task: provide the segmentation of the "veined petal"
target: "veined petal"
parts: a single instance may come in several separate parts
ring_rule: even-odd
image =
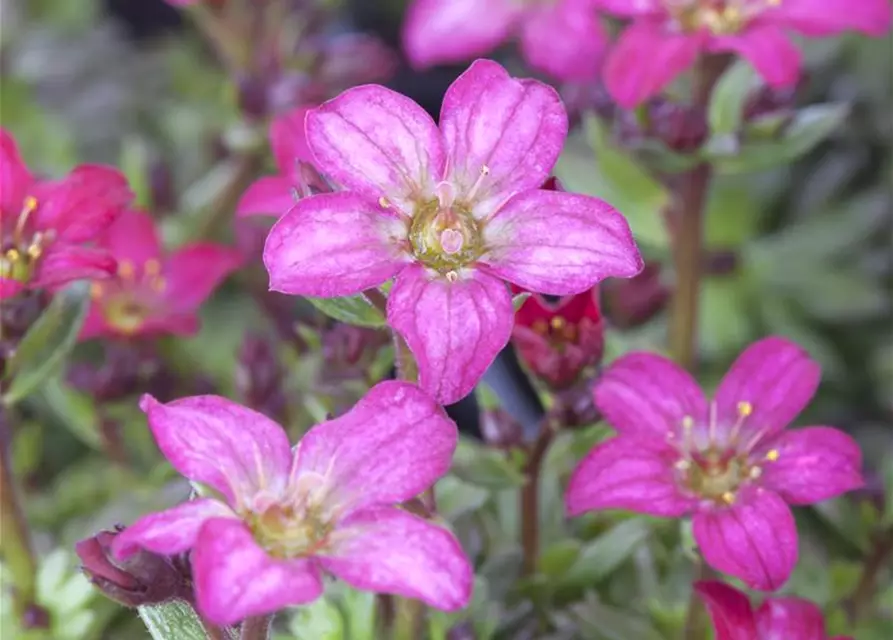
[[[280,173],[284,176],[294,175],[298,160],[312,161],[312,154],[307,144],[305,129],[305,118],[311,107],[304,107],[296,108],[276,118],[270,126],[270,141],[274,157]]]
[[[692,520],[694,537],[707,563],[717,570],[738,578],[751,588],[771,592],[781,587],[788,579],[796,563],[798,555],[798,544],[796,526],[790,509],[781,497],[770,491],[756,488],[738,492],[735,503],[732,507],[697,512]]]
[[[307,141],[318,169],[346,189],[363,195],[373,202],[377,202],[383,197],[408,214],[412,214],[414,201],[421,196],[433,197],[433,189],[443,174],[445,158],[441,134],[433,120],[420,106],[407,97],[378,85],[364,85],[350,89],[308,113],[306,117]]]
[[[589,82],[597,77],[609,41],[591,0],[564,0],[559,2],[532,9],[525,14],[521,28],[521,52],[530,66],[563,81]]]
[[[282,176],[262,177],[249,186],[238,202],[236,209],[236,216],[267,215],[281,216],[294,206],[296,199],[294,193],[295,186],[290,179]]]
[[[442,404],[452,404],[469,394],[500,351],[509,342],[513,321],[513,312],[509,290],[503,282],[476,270],[461,271],[454,283],[438,273],[430,272],[418,264],[406,268],[397,278],[388,298],[387,313],[389,323],[406,341],[418,364],[420,386]]]
[[[223,280],[243,263],[243,256],[237,249],[210,243],[196,243],[182,247],[169,256],[165,262],[163,271],[166,283],[164,297],[172,311],[181,313],[196,311]]]
[[[282,487],[287,480],[291,462],[291,450],[286,433],[280,426],[265,416],[224,398],[210,395],[189,397],[162,404],[146,393],[141,400],[140,407],[147,415],[150,428],[160,449],[176,470],[189,479],[209,485],[227,498],[232,505],[236,505],[242,495],[264,488],[274,491]]]
[[[313,601],[322,594],[323,586],[313,560],[303,559],[282,560],[270,557],[256,542],[248,528],[240,520],[211,519],[201,528],[192,555],[192,564],[198,608],[201,614],[216,625],[231,625],[248,617],[273,613],[287,606],[304,604]]]
[[[673,466],[679,454],[663,441],[621,436],[596,445],[578,465],[571,476],[566,495],[566,509],[569,516],[576,516],[586,511],[606,509],[621,509],[658,516],[678,517],[693,510],[697,504],[696,500],[682,493],[676,483]]]
[[[706,605],[711,617],[716,634],[716,640],[754,640],[763,636],[757,634],[753,611],[750,603],[745,594],[730,586],[721,582],[713,581],[701,581],[694,584],[694,588]]]
[[[606,277],[632,277],[641,271],[644,263],[635,244],[628,223],[620,213],[603,201],[584,195],[542,190],[528,190],[514,196],[494,214],[484,227],[484,235],[487,251],[480,260],[491,273],[531,291],[556,295],[565,295],[581,293]]]
[[[448,180],[456,186],[458,200],[471,200],[473,214],[480,219],[488,216],[509,197],[518,191],[538,188],[549,175],[563,147],[568,128],[567,114],[557,93],[553,88],[538,81],[513,79],[502,66],[490,60],[477,60],[448,88],[443,101],[440,123],[449,157]]]
[[[776,438],[768,442],[755,454],[764,459],[760,481],[763,486],[777,493],[789,504],[805,505],[832,498],[863,486],[864,482],[861,472],[862,453],[859,446],[853,438],[840,430],[829,427],[811,427],[782,433]],[[771,450],[777,457],[772,461],[766,459],[765,453]]]
[[[769,24],[750,26],[740,34],[711,38],[708,45],[709,51],[733,51],[746,58],[771,87],[790,86],[798,80],[801,64],[801,53],[790,40],[781,27]]]
[[[377,504],[402,502],[420,494],[448,471],[457,440],[457,428],[437,403],[417,386],[405,382],[387,381],[376,385],[349,411],[342,416],[313,427],[302,439],[295,452],[295,477],[310,473],[321,476],[329,494],[324,499],[328,507],[342,514],[354,509]]]
[[[4,216],[18,216],[23,207],[24,201],[34,180],[19,152],[18,147],[13,137],[4,129],[0,128],[0,209]]]
[[[418,599],[435,608],[448,611],[460,609],[468,605],[471,597],[473,582],[473,568],[454,535],[445,528],[393,507],[374,507],[355,512],[336,529],[331,547],[319,558],[323,567],[355,588]]]
[[[767,18],[809,36],[824,36],[839,33],[846,30],[856,30],[872,36],[880,37],[889,31],[891,23],[891,5],[889,0],[862,0],[855,2],[848,0],[785,0],[767,12]]]
[[[115,220],[101,236],[99,244],[106,249],[119,261],[127,261],[136,266],[141,266],[150,260],[157,260],[161,253],[161,247],[153,219],[148,214],[137,211],[126,211],[119,216]]]
[[[402,247],[408,233],[406,222],[389,210],[383,210],[365,198],[353,193],[321,194],[300,200],[292,209],[275,223],[266,241],[263,258],[270,277],[270,290],[291,294],[328,297],[350,295],[381,284],[397,274],[410,260],[410,256]]]
[[[31,280],[31,286],[35,288],[44,287],[54,289],[79,279],[97,280],[106,278],[114,274],[117,267],[117,261],[105,250],[100,248],[66,244],[59,242],[53,242],[38,262],[36,271]]]
[[[779,639],[790,640],[824,640],[826,636],[825,624],[822,611],[816,604],[800,598],[787,597],[767,599],[756,612],[755,616],[759,637],[769,640]]]

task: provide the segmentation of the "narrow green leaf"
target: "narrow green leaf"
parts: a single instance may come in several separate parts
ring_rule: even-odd
[[[163,604],[139,607],[138,612],[153,640],[208,640],[208,636],[200,619],[194,610],[186,602],[179,600],[174,600]],[[224,629],[224,638],[235,640],[237,636],[234,630]]]
[[[629,558],[639,545],[643,543],[649,534],[649,524],[644,518],[634,518],[618,524],[602,535],[584,544],[577,559],[559,581],[559,586],[565,588],[573,588],[588,587],[605,578],[613,572],[625,561]]]
[[[146,143],[137,137],[128,137],[123,141],[119,161],[119,165],[135,195],[134,204],[143,207],[151,206],[151,192],[149,180],[149,153]]]
[[[333,298],[320,298],[306,297],[308,301],[325,314],[337,320],[350,324],[367,327],[380,327],[385,325],[386,321],[382,313],[367,300],[362,294],[352,296]]]
[[[102,437],[98,429],[99,422],[96,409],[92,399],[87,395],[74,390],[64,385],[59,376],[53,376],[45,380],[38,393],[40,398],[52,414],[77,437],[90,447],[101,451],[102,445]]]
[[[494,489],[506,489],[523,485],[525,481],[524,474],[514,465],[510,462],[502,452],[481,446],[473,445],[465,439],[460,440],[454,455],[452,473],[461,480],[479,487]]]
[[[662,636],[644,619],[641,613],[625,610],[604,604],[597,599],[593,593],[585,601],[572,605],[568,610],[580,626],[581,637],[599,640],[661,640]]]
[[[743,116],[748,96],[762,84],[759,76],[747,61],[739,59],[724,72],[718,81],[712,93],[708,110],[708,119],[712,135],[735,134],[740,130],[743,122]]]

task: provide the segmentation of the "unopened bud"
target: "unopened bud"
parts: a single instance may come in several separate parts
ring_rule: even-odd
[[[631,279],[616,279],[604,282],[603,289],[606,315],[612,324],[619,328],[631,328],[644,324],[666,307],[670,293],[669,289],[661,280],[661,269],[659,263],[646,263],[642,272]]]

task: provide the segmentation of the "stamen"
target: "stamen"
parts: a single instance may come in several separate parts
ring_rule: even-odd
[[[21,255],[17,249],[11,248],[4,254],[9,261],[14,263],[17,262],[21,259]]]
[[[90,287],[90,295],[92,299],[97,300],[103,297],[104,291],[103,286],[99,283],[93,282]]]
[[[490,175],[490,168],[486,165],[482,165],[479,175],[475,182],[472,186],[467,195],[467,198],[469,201],[473,199],[483,182],[486,177]]]
[[[150,283],[150,287],[157,292],[163,292],[166,288],[166,279],[160,276],[151,279]]]
[[[694,419],[690,416],[687,415],[682,418],[683,440],[683,446],[687,456],[693,448],[693,435]]]
[[[730,431],[729,440],[730,444],[734,444],[739,436],[740,431],[747,419],[753,412],[753,407],[751,403],[746,401],[737,402],[737,408],[738,418]]]
[[[708,439],[708,447],[712,447],[716,442],[717,416],[717,405],[715,401],[711,401],[709,404]]]
[[[38,200],[32,196],[25,196],[23,203],[23,208],[20,214],[15,228],[13,234],[13,241],[18,245],[24,244],[22,236],[23,237],[25,226],[30,216],[36,209],[38,205]]]
[[[762,468],[758,466],[755,466],[750,468],[749,474],[748,474],[751,479],[758,479],[762,474]]]
[[[452,282],[456,282],[458,279],[458,275],[456,271],[448,271],[445,275],[448,281],[452,283]]]
[[[545,320],[539,319],[533,322],[532,328],[538,335],[544,336],[549,332],[548,325]]]
[[[127,260],[123,260],[119,262],[117,272],[119,276],[125,279],[129,279],[133,277],[135,272],[133,264]]]
[[[150,276],[155,276],[160,273],[161,265],[157,259],[148,259],[144,264],[143,269],[146,274]]]
[[[772,449],[766,453],[765,459],[768,461],[773,462],[778,460],[780,456],[780,452],[776,449]]]
[[[556,331],[561,331],[564,327],[566,322],[564,318],[560,316],[553,316],[550,321],[551,328]]]
[[[728,505],[734,504],[735,500],[735,496],[732,492],[726,491],[721,496],[722,501]]]
[[[381,196],[378,202],[381,207],[386,209],[390,207],[390,202],[383,196]]]
[[[676,462],[674,466],[679,470],[684,471],[688,470],[691,466],[691,462],[686,459],[681,459]]]

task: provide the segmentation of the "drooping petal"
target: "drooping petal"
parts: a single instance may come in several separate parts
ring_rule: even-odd
[[[562,149],[568,131],[568,118],[562,103],[555,89],[537,81],[512,79],[504,68],[491,60],[477,60],[448,88],[443,100],[440,122],[450,159],[448,180],[457,186],[457,199],[471,199],[473,214],[480,219],[486,217],[515,192],[539,187],[549,175]]]
[[[199,612],[211,622],[218,625],[231,625],[248,617],[273,613],[287,606],[300,605],[313,601],[322,594],[323,586],[314,561],[302,558],[287,560],[272,558],[257,544],[248,528],[240,520],[211,519],[201,528],[192,554],[192,566]]]
[[[414,201],[421,196],[433,197],[434,187],[443,174],[445,158],[441,134],[433,120],[420,106],[407,97],[378,85],[364,85],[350,89],[308,113],[306,117],[307,141],[318,169],[346,189],[364,195],[372,202],[377,202],[383,197],[407,214],[412,214]]]
[[[740,591],[724,583],[715,581],[702,581],[695,583],[694,588],[705,603],[710,614],[716,634],[716,640],[753,640],[762,636],[757,634],[753,611],[747,597]]]
[[[147,415],[150,428],[160,449],[176,470],[189,479],[208,485],[225,496],[232,504],[236,504],[241,495],[262,488],[273,490],[284,485],[287,480],[291,462],[291,450],[286,433],[279,425],[263,415],[219,396],[193,396],[162,404],[147,394],[141,399],[140,407]]]
[[[209,518],[237,518],[230,508],[217,500],[206,498],[189,501],[173,508],[141,517],[132,525],[124,529],[115,539],[113,545],[113,554],[119,560],[125,559],[141,548],[162,555],[176,555],[192,549],[201,527]]]
[[[420,386],[442,404],[454,403],[469,394],[510,337],[513,319],[511,297],[504,283],[477,270],[463,270],[453,283],[439,273],[430,272],[420,265],[412,265],[399,274],[389,295],[387,311],[388,322],[406,341],[418,364]]]
[[[707,402],[697,382],[689,373],[665,357],[645,352],[634,352],[623,356],[612,363],[603,373],[594,387],[594,396],[596,405],[608,423],[621,434],[666,439],[669,433],[678,434],[684,417],[690,416],[696,424],[704,421],[707,415]]]
[[[126,211],[117,217],[100,238],[100,245],[108,250],[119,261],[126,261],[136,266],[141,266],[150,260],[157,260],[161,252],[161,246],[153,219],[146,213],[135,211]]]
[[[164,297],[171,309],[177,312],[187,312],[197,310],[220,283],[243,263],[243,256],[237,249],[210,243],[196,243],[182,247],[169,256],[165,262],[163,272],[165,280]]]
[[[33,178],[21,156],[14,138],[4,129],[0,128],[0,210],[3,216],[18,216],[23,207],[24,200],[33,183]]]
[[[83,279],[97,280],[107,278],[116,272],[117,262],[105,249],[53,242],[48,248],[46,252],[37,263],[37,269],[31,280],[31,286],[35,288],[44,287],[54,289],[76,280]]]
[[[355,512],[336,529],[331,547],[319,558],[323,567],[355,588],[418,599],[437,609],[452,611],[467,606],[471,597],[473,581],[473,570],[468,559],[454,535],[445,528],[393,507],[374,507]]]
[[[799,556],[796,526],[790,509],[781,497],[770,491],[757,488],[750,488],[738,492],[734,506],[696,513],[693,519],[693,529],[694,537],[707,563],[717,570],[739,578],[750,588],[767,591],[777,590],[787,581]]]
[[[473,59],[490,51],[508,37],[517,19],[523,13],[523,6],[511,0],[415,0],[407,9],[402,36],[404,50],[411,64],[418,69],[444,63],[464,62]]]
[[[284,176],[291,176],[295,174],[298,161],[312,161],[312,154],[307,144],[305,129],[305,118],[311,107],[304,106],[296,108],[276,118],[270,126],[270,141],[274,157],[280,173]]]
[[[313,427],[302,439],[295,452],[296,475],[313,473],[323,477],[328,493],[325,499],[327,506],[341,513],[364,506],[405,501],[427,489],[449,469],[457,440],[456,426],[435,401],[417,386],[405,382],[387,381],[376,385],[349,411],[342,416]]]
[[[861,472],[862,453],[859,446],[853,438],[840,430],[829,427],[811,427],[782,433],[776,438],[766,443],[755,457],[763,459],[760,481],[765,487],[777,493],[788,503],[800,505],[810,504],[834,497],[863,486],[864,482]],[[765,453],[773,451],[773,461],[767,459]]]
[[[621,509],[658,516],[678,517],[694,509],[698,501],[681,492],[677,484],[673,466],[680,456],[662,439],[653,439],[619,436],[595,446],[579,464],[571,475],[566,496],[566,510],[571,517],[590,510]]]
[[[622,33],[607,57],[603,73],[606,87],[613,98],[624,108],[632,108],[657,94],[680,74],[692,66],[702,45],[702,40],[699,36],[668,32],[661,21],[651,20],[642,20],[634,23]]]
[[[567,295],[581,293],[606,277],[631,277],[640,272],[644,264],[626,219],[607,203],[589,196],[542,190],[527,190],[513,197],[492,216],[483,229],[487,252],[479,259],[491,273],[531,291],[556,295]]]
[[[708,46],[709,50],[721,52],[728,51],[735,52],[747,59],[768,84],[773,87],[790,86],[798,80],[801,63],[801,54],[782,29],[775,25],[764,24],[752,26],[739,34],[712,38]]]
[[[740,430],[743,442],[759,434],[765,438],[784,428],[805,408],[817,389],[820,377],[820,367],[804,350],[794,343],[779,337],[769,337],[753,343],[738,357],[720,383],[715,396],[719,423],[734,424],[741,418],[742,403],[748,403],[745,418]]]
[[[768,640],[780,639],[789,640],[824,640],[826,636],[824,617],[822,611],[816,604],[800,598],[787,597],[783,598],[770,598],[765,601],[756,612],[755,617],[759,638],[764,638]]]
[[[608,39],[591,0],[565,0],[533,9],[525,14],[521,28],[521,52],[530,66],[563,81],[587,82],[596,79],[608,44]]]
[[[871,36],[880,37],[889,31],[891,23],[891,3],[887,0],[862,0],[855,2],[848,0],[784,0],[772,9],[767,18],[809,36],[824,36],[838,33],[848,30],[856,30]]]
[[[290,179],[280,176],[262,177],[249,186],[238,202],[236,209],[236,216],[267,215],[281,216],[294,206],[296,201],[294,193],[295,186]]]
[[[270,289],[290,294],[327,297],[350,295],[381,284],[397,274],[411,259],[401,245],[408,233],[405,221],[389,210],[383,210],[364,198],[352,193],[318,194],[299,201],[292,209],[275,223],[266,241],[263,258],[270,277]]]

